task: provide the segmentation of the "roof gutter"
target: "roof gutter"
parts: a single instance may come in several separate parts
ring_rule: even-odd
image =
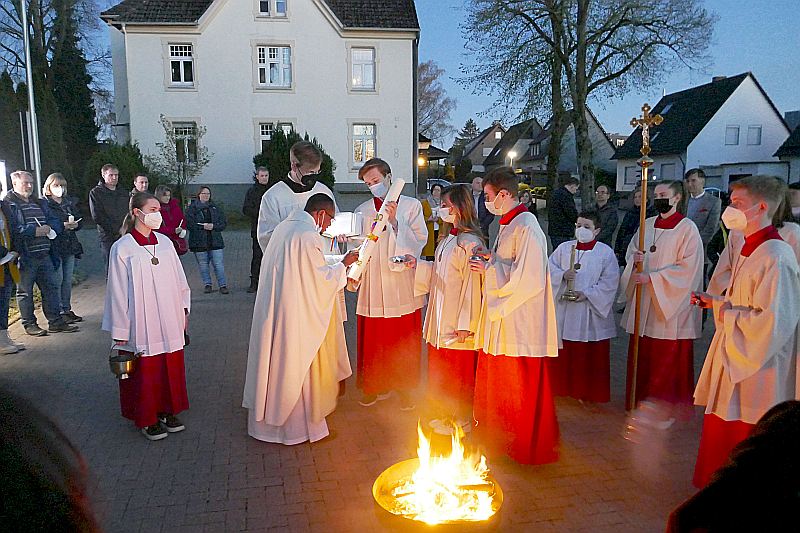
[[[413,181],[415,185],[415,192],[420,193],[425,191],[425,188],[420,189],[419,170],[417,162],[418,156],[418,83],[419,39],[419,33],[412,44],[412,78],[413,88],[412,92],[413,96],[412,109],[413,124],[412,155],[412,169]]]

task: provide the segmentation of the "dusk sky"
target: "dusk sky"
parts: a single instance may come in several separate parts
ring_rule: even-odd
[[[668,93],[709,82],[713,75],[731,76],[751,70],[781,112],[800,109],[800,5],[797,0],[750,1],[730,0],[705,0],[705,6],[719,16],[710,53],[713,64],[708,72],[677,71],[665,78],[664,83],[645,92],[628,94],[625,98],[590,102],[590,106],[608,132],[630,133],[629,121],[646,101],[655,106],[664,89]],[[476,120],[480,128],[486,128],[493,118],[478,115],[490,107],[493,98],[482,95],[474,95],[453,80],[461,75],[459,68],[465,57],[464,41],[460,27],[465,15],[462,5],[470,0],[415,0],[421,27],[420,63],[431,59],[446,70],[447,79],[443,80],[448,95],[456,99],[457,107],[451,116],[451,124],[459,130],[470,116]],[[439,143],[444,150],[450,147],[452,137]],[[549,117],[538,117],[543,123]]]

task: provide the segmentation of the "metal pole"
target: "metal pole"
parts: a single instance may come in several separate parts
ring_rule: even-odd
[[[28,122],[27,119],[27,113],[23,111],[19,112],[20,123],[20,127],[21,143],[23,159],[23,168],[29,168],[27,158],[28,158],[29,142],[29,135],[26,135],[26,130]]]
[[[33,153],[31,154],[34,165],[37,187],[37,194],[41,194],[42,187],[40,154],[39,145],[38,124],[36,114],[33,79],[33,71],[30,50],[30,41],[27,11],[27,0],[21,0],[20,4],[21,8],[21,16],[26,66],[26,73],[28,98],[30,117],[32,136]]]

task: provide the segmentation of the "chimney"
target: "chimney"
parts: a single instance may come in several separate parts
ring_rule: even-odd
[[[712,78],[712,83],[715,82],[721,81],[726,79],[726,76],[715,76],[713,77]]]

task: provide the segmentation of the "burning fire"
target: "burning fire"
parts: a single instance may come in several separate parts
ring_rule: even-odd
[[[454,431],[451,438],[451,450],[448,456],[435,456],[431,455],[431,444],[418,424],[419,443],[418,447],[419,467],[410,478],[403,479],[391,490],[396,504],[396,513],[432,525],[448,522],[463,521],[481,521],[489,519],[497,510],[493,505],[493,497],[495,493],[495,485],[490,479],[485,456],[478,454],[468,454],[463,445],[464,433],[459,425],[454,424]]]

